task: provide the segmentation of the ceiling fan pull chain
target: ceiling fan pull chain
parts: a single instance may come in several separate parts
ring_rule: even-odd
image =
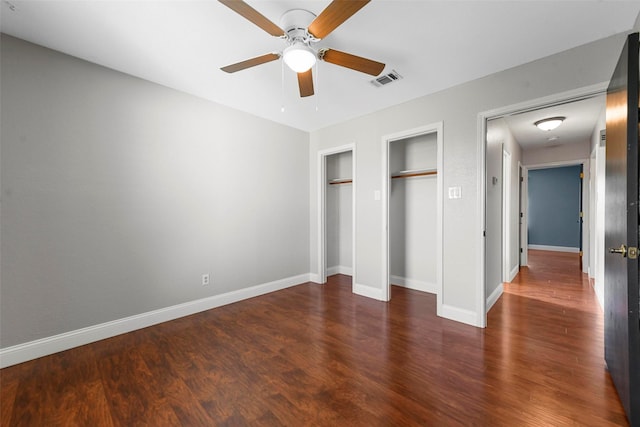
[[[318,112],[319,110],[318,104],[319,90],[318,82],[319,80],[319,69],[318,60],[315,65],[315,75],[314,73],[315,80],[314,85],[316,94],[315,95],[315,104],[316,102],[315,111]]]
[[[281,63],[281,112],[284,113],[285,111],[285,107],[284,102],[285,104],[284,97],[285,90],[284,87],[284,61],[280,61]]]

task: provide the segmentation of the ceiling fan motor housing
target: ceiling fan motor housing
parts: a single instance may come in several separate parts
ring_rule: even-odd
[[[290,44],[303,43],[309,46],[311,42],[320,41],[308,33],[307,28],[313,21],[316,17],[316,15],[309,11],[302,9],[293,9],[284,13],[281,17],[280,22],[280,26],[285,32],[287,40]]]

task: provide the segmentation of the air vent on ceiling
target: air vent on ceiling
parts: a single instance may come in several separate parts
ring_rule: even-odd
[[[380,76],[370,82],[377,87],[381,87],[402,79],[402,77],[397,71],[393,70],[390,73]]]
[[[606,145],[606,129],[602,129],[604,130],[600,130],[600,137],[599,146],[601,147],[605,147]]]

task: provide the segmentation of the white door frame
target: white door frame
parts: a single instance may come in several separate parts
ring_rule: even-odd
[[[436,207],[437,211],[436,230],[436,264],[437,314],[441,316],[443,281],[443,258],[442,254],[443,248],[443,122],[437,122],[431,124],[387,135],[382,136],[382,192],[381,196],[382,206],[382,234],[383,238],[382,247],[382,300],[389,301],[391,296],[389,274],[390,276],[389,237],[389,213],[390,183],[389,148],[391,142],[422,135],[436,133],[437,155],[437,196]]]
[[[327,279],[326,253],[326,187],[327,183],[326,168],[326,160],[328,156],[341,153],[348,152],[352,152],[352,290],[356,283],[356,238],[356,202],[356,147],[354,143],[344,145],[319,151],[317,159],[318,181],[318,240],[317,238],[318,246],[318,266],[319,272],[318,277],[321,284],[325,284]]]
[[[510,272],[511,274],[511,241],[511,202],[511,155],[503,146],[502,157],[503,157],[502,178],[502,283],[511,281]]]
[[[519,256],[519,263],[520,267],[527,266],[528,264],[528,254],[525,249],[528,245],[528,231],[525,225],[526,223],[526,217],[528,216],[527,205],[528,202],[526,189],[527,183],[527,179],[524,166],[519,160],[518,164],[519,172],[519,179],[522,180],[518,183],[519,187],[519,199],[520,199],[518,216],[519,226],[518,230],[519,234],[519,248],[518,252]]]
[[[590,262],[589,258],[592,245],[588,220],[591,215],[589,203],[584,203],[584,196],[589,193],[588,186],[584,184],[590,180],[590,169],[589,165],[590,159],[580,159],[574,160],[551,162],[529,165],[523,165],[523,173],[528,177],[528,171],[533,170],[582,165],[583,172],[584,176],[582,186],[582,192],[583,204],[582,208],[583,216],[583,223],[581,229],[582,233],[583,251],[583,271],[588,269]],[[522,189],[528,200],[528,179],[524,179]],[[523,217],[523,228],[528,231],[528,214]],[[523,247],[523,251],[527,253],[528,247],[528,241],[527,246]]]
[[[485,241],[486,191],[485,187],[486,171],[486,139],[487,121],[520,112],[539,109],[600,95],[606,92],[608,82],[602,82],[597,84],[551,95],[515,104],[481,112],[477,115],[477,160],[477,205],[480,209],[476,225],[477,235],[476,245],[479,249],[477,261],[478,280],[476,288],[476,326],[486,328],[486,291],[485,266],[486,260]]]

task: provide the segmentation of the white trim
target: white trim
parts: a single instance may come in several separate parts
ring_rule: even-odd
[[[322,284],[326,283],[326,233],[325,229],[326,217],[325,207],[326,193],[325,182],[326,184],[326,156],[329,155],[322,152],[318,152],[317,175],[318,179],[317,188],[317,206],[318,210],[317,223],[318,234],[317,243],[317,272],[318,283]]]
[[[508,281],[509,283],[513,281],[519,272],[520,266],[518,264],[514,266],[509,275]]]
[[[484,247],[485,215],[486,203],[485,184],[486,166],[485,162],[486,152],[486,120],[501,117],[526,110],[545,108],[560,103],[569,102],[605,93],[609,82],[605,81],[600,83],[547,96],[501,107],[478,113],[477,134],[477,148],[478,152],[477,175],[476,179],[477,185],[477,202],[480,212],[478,216],[477,231],[478,263],[477,270],[480,274],[476,286],[476,309],[477,317],[475,325],[481,327],[486,327],[485,294],[486,294],[485,261],[486,256]]]
[[[299,275],[226,293],[184,303],[80,329],[0,349],[0,368],[3,368],[62,351],[161,323],[197,313],[283,289],[305,283],[310,281],[310,273]]]
[[[522,179],[522,184],[519,188],[520,208],[518,215],[522,214],[519,220],[519,264],[522,266],[528,266],[528,254],[526,249],[528,245],[527,223],[528,219],[528,179],[526,167],[519,161],[518,164]]]
[[[512,203],[511,196],[511,154],[505,149],[503,143],[502,156],[503,160],[502,177],[502,263],[502,279],[504,283],[509,281],[511,258],[511,207]]]
[[[436,157],[437,167],[437,185],[436,210],[437,214],[436,225],[436,282],[435,290],[437,303],[436,308],[437,316],[447,317],[442,314],[443,280],[443,211],[444,207],[443,200],[444,171],[443,152],[443,121],[382,136],[382,189],[381,193],[382,209],[382,291],[383,301],[389,301],[390,297],[389,237],[389,183],[390,179],[389,160],[389,144],[394,141],[405,139],[421,135],[436,133],[437,152]]]
[[[574,247],[555,246],[545,245],[541,245],[529,244],[528,249],[536,250],[551,251],[560,252],[579,253],[580,248]]]
[[[391,275],[390,280],[392,284],[414,290],[435,294],[437,295],[438,291],[437,283],[418,280],[399,276]]]
[[[353,269],[351,267],[343,266],[333,266],[327,268],[327,276],[329,276],[337,274],[341,274],[351,276],[352,274]]]
[[[368,286],[361,284],[355,283],[353,286],[353,293],[361,296],[370,298],[385,302],[389,300],[384,299],[383,291],[381,289]]]
[[[462,309],[445,304],[442,304],[441,311],[442,309],[442,317],[445,317],[447,319],[459,322],[473,326],[478,326],[476,323],[478,317],[474,311]]]
[[[493,306],[503,294],[503,290],[504,288],[502,283],[501,283],[497,285],[497,286],[488,298],[486,302],[487,312],[489,312]]]
[[[315,276],[319,283],[326,284],[327,272],[326,259],[325,255],[326,247],[326,214],[325,210],[326,198],[326,157],[332,155],[351,151],[352,155],[352,265],[355,266],[356,258],[356,196],[357,192],[356,165],[356,147],[355,143],[350,143],[344,145],[323,150],[318,151],[318,185],[317,189],[318,223],[318,251],[317,255],[318,269],[318,274]],[[355,283],[355,270],[352,271],[353,283]],[[351,292],[355,292],[353,288]]]
[[[582,166],[583,178],[581,186],[582,190],[580,197],[582,201],[583,222],[581,227],[582,231],[581,239],[583,248],[582,267],[584,273],[588,273],[590,266],[590,252],[592,249],[592,237],[590,234],[589,219],[592,214],[591,209],[589,189],[588,184],[591,178],[591,172],[590,168],[591,162],[591,157],[584,159],[579,159],[553,162],[530,165],[526,165],[525,168],[527,175],[529,170],[536,170],[553,168],[571,166]],[[524,219],[523,224],[528,227],[528,219]],[[574,251],[565,251],[569,253]]]
[[[479,211],[477,228],[478,232],[477,243],[478,250],[477,269],[479,273],[478,280],[475,287],[476,291],[476,306],[475,321],[474,325],[482,328],[486,327],[486,235],[486,148],[486,135],[487,131],[486,126],[487,116],[481,113],[478,116],[477,130],[478,150],[477,156],[478,160],[477,168],[478,172],[477,183],[477,204],[479,207]]]
[[[381,256],[382,262],[382,271],[381,284],[384,301],[390,301],[390,288],[389,281],[390,267],[389,246],[390,242],[389,227],[389,196],[390,178],[389,155],[389,145],[391,138],[395,138],[395,134],[382,137],[382,184],[381,189],[382,223],[382,252]]]

